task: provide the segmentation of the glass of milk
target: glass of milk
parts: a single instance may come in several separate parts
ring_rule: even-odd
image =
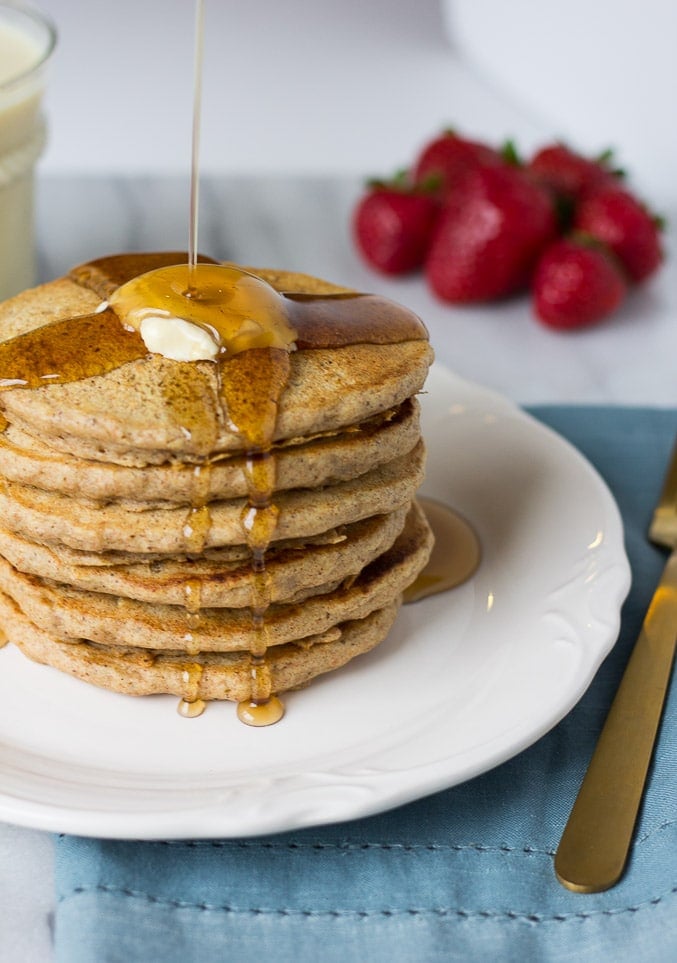
[[[42,13],[21,3],[0,0],[0,301],[35,283],[35,255],[33,213],[34,166],[45,145],[45,124],[41,109],[45,65],[55,46],[56,34],[53,26]]]

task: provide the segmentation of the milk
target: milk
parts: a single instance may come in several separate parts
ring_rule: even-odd
[[[40,107],[44,83],[43,66],[54,44],[54,34],[50,25],[34,13],[0,3],[0,301],[35,283],[35,257],[33,215],[33,178],[34,165],[43,149],[45,140],[44,123]]]

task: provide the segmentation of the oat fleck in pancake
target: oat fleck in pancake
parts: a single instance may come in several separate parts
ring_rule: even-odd
[[[417,577],[429,557],[433,537],[413,498],[424,474],[417,393],[422,389],[432,354],[424,327],[412,313],[384,299],[360,294],[305,275],[217,264],[204,258],[191,273],[183,253],[111,256],[77,267],[69,276],[26,292],[0,306],[0,625],[26,656],[102,687],[132,694],[173,693],[181,698],[181,714],[196,715],[209,700],[237,700],[245,722],[268,724],[283,711],[276,695],[335,669],[384,640],[395,617],[403,590]]]

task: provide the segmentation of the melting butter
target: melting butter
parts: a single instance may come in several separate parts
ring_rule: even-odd
[[[150,352],[160,354],[169,359],[179,361],[215,360],[219,353],[219,345],[216,338],[209,331],[183,319],[167,313],[144,315],[140,322],[139,331],[146,346]]]
[[[272,287],[260,278],[233,265],[199,263],[194,266],[183,264],[162,267],[133,278],[112,293],[108,303],[128,329],[138,331],[148,350],[176,361],[216,360],[256,348],[293,348],[297,333],[290,323],[283,299]]]

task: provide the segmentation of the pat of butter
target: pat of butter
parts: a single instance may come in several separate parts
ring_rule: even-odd
[[[169,359],[184,362],[203,360],[213,360],[218,356],[220,349],[215,337],[205,328],[173,315],[145,314],[139,325],[139,332],[149,352],[160,354]]]
[[[296,333],[289,321],[282,296],[262,279],[234,266],[197,263],[194,278],[188,264],[171,265],[136,276],[113,291],[107,303],[126,328],[138,331],[150,351],[178,361],[220,360],[250,349],[280,348],[289,351],[294,350]]]

